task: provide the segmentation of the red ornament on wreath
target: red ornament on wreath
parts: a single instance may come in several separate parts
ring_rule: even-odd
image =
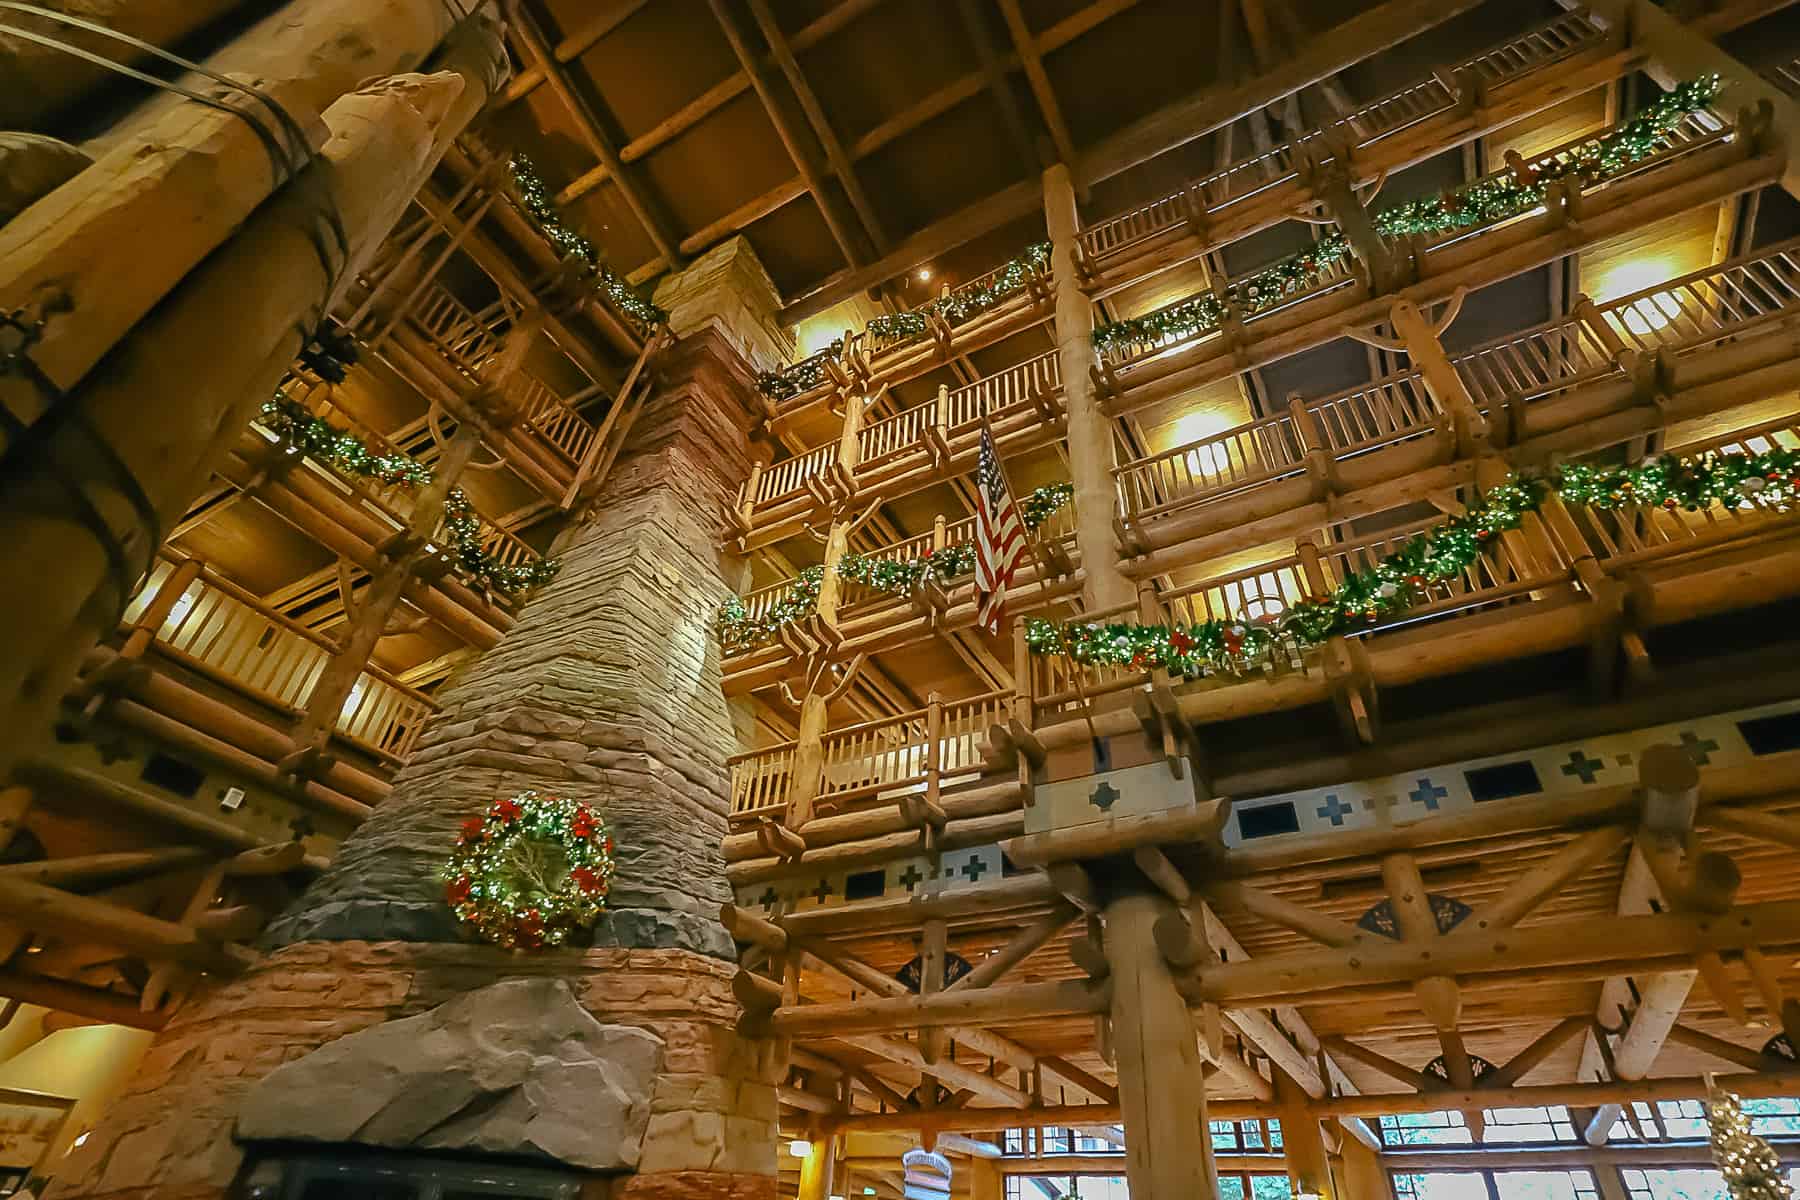
[[[534,949],[558,945],[591,928],[603,912],[613,873],[612,840],[603,822],[587,805],[532,790],[496,802],[484,816],[467,820],[443,870],[445,898],[459,920],[484,941],[510,948]]]

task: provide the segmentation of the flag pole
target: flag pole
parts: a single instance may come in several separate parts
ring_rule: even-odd
[[[1051,572],[1035,529],[1028,527],[1000,453],[999,442],[993,431],[985,403],[980,414],[981,429],[993,448],[994,463],[1002,486],[1019,515],[1019,523],[1025,534],[1026,543],[1038,568],[1040,591],[1047,591]],[[1097,742],[1099,738],[1094,721],[1092,702],[1087,695],[1081,676],[1082,666],[1072,655],[1065,630],[1059,637],[1062,653],[1071,665],[1071,678],[1092,740]],[[1080,611],[1073,597],[1064,595],[1063,600],[1069,605],[1071,615],[1077,615]],[[1075,503],[1072,494],[1069,503]]]

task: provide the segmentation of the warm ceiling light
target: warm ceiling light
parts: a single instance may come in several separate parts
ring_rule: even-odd
[[[811,1143],[805,1140],[797,1139],[790,1142],[788,1151],[793,1158],[806,1158],[811,1150]]]
[[[932,278],[932,270],[928,267],[920,267],[917,272],[917,281],[922,284],[929,283]]]

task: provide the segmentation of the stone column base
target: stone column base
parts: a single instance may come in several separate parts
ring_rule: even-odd
[[[763,1074],[758,1046],[737,1038],[730,964],[684,950],[560,949],[520,955],[487,946],[385,942],[311,942],[283,947],[237,979],[212,984],[188,1000],[146,1053],[138,1076],[107,1117],[63,1166],[48,1196],[116,1199],[215,1200],[226,1195],[251,1149],[233,1137],[247,1094],[265,1076],[329,1043],[391,1021],[426,1014],[457,998],[507,979],[560,979],[581,1008],[601,1023],[644,1030],[663,1043],[633,1174],[596,1173],[609,1200],[660,1200],[665,1197],[771,1200],[775,1196],[777,1102],[773,1082]],[[402,1153],[427,1153],[442,1126],[423,1132],[416,1147],[396,1144],[385,1112],[367,1140]]]

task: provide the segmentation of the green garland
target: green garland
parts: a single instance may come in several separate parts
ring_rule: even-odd
[[[382,484],[417,489],[433,479],[432,469],[407,456],[395,453],[373,453],[357,435],[336,428],[279,390],[262,407],[260,420],[269,430],[291,447],[346,475],[374,479]],[[513,597],[542,585],[554,577],[561,565],[555,560],[541,558],[525,564],[506,564],[482,548],[482,524],[466,494],[454,488],[446,496],[444,508],[446,538],[454,565],[465,575],[494,592]]]
[[[1050,262],[1051,243],[1039,242],[1031,245],[1023,253],[1004,264],[985,283],[958,289],[918,307],[901,313],[878,316],[869,322],[866,329],[871,338],[893,344],[904,343],[924,336],[929,328],[929,316],[935,313],[952,325],[959,324],[994,307],[1042,275]]]
[[[757,379],[758,390],[772,400],[781,401],[810,390],[823,384],[828,377],[825,363],[841,357],[844,344],[842,339],[835,339],[827,349],[778,371],[759,373]]]
[[[485,815],[464,821],[451,856],[442,869],[446,904],[482,939],[507,948],[535,949],[562,944],[570,935],[591,929],[604,910],[614,870],[612,839],[605,824],[587,805],[530,790],[496,802]]]
[[[851,553],[840,558],[837,571],[839,579],[900,597],[911,595],[929,578],[945,584],[974,570],[975,547],[967,543],[937,549],[926,556],[903,560]],[[751,619],[740,597],[731,595],[719,609],[720,640],[728,652],[742,651],[771,640],[780,629],[814,611],[824,570],[819,565],[803,569],[766,616]],[[1036,530],[1073,498],[1073,486],[1065,482],[1040,487],[1019,502],[1020,518],[1028,529]]]
[[[1130,622],[1062,623],[1036,617],[1027,622],[1027,647],[1035,655],[1065,655],[1078,663],[1138,669],[1160,668],[1185,679],[1212,673],[1240,675],[1269,663],[1278,649],[1314,647],[1331,637],[1358,633],[1406,612],[1424,599],[1431,585],[1455,577],[1475,562],[1501,532],[1518,528],[1525,514],[1536,511],[1552,489],[1565,503],[1606,510],[1635,506],[1700,511],[1713,505],[1742,509],[1763,508],[1785,513],[1800,502],[1800,452],[1780,449],[1757,455],[1709,453],[1697,458],[1658,458],[1630,468],[1567,464],[1547,480],[1516,476],[1476,499],[1465,513],[1421,533],[1369,569],[1350,576],[1329,596],[1310,597],[1270,620],[1219,619],[1185,626],[1145,625]]]
[[[1413,200],[1379,210],[1372,218],[1377,232],[1388,237],[1431,236],[1496,223],[1543,205],[1553,182],[1568,178],[1588,184],[1604,180],[1659,151],[1668,132],[1686,115],[1709,106],[1722,90],[1718,75],[1710,75],[1678,85],[1628,121],[1576,147],[1571,153],[1528,169],[1524,176],[1510,175],[1481,180],[1448,195]],[[1333,229],[1309,247],[1227,287],[1223,303],[1209,293],[1145,315],[1101,325],[1091,334],[1096,349],[1103,353],[1142,348],[1217,330],[1230,312],[1242,317],[1254,316],[1312,285],[1350,256],[1352,247],[1342,233]]]
[[[668,314],[642,295],[604,261],[598,249],[586,238],[565,223],[552,193],[527,155],[515,151],[508,163],[512,183],[524,211],[562,258],[575,260],[596,280],[599,290],[616,308],[648,330],[667,323]]]
[[[954,326],[990,309],[1027,286],[1033,278],[1041,276],[1049,264],[1051,247],[1048,241],[1030,245],[1023,253],[1004,264],[986,282],[956,290],[907,312],[877,316],[865,328],[871,339],[891,345],[903,344],[926,335],[934,312]],[[759,373],[758,389],[771,400],[782,401],[826,383],[825,361],[843,356],[844,341],[835,340],[827,350],[778,371]]]

